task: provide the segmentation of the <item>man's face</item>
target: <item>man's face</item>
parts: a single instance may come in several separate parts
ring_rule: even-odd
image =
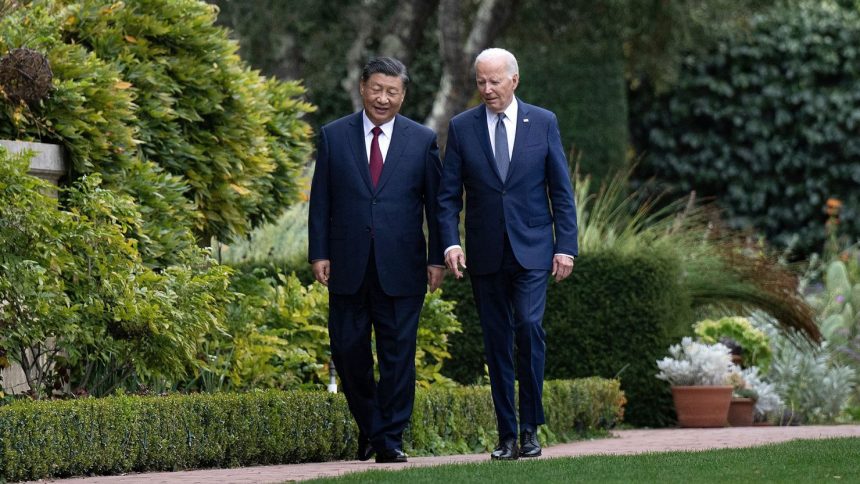
[[[360,92],[366,114],[373,124],[378,126],[391,120],[399,111],[405,97],[405,87],[402,80],[399,76],[390,76],[379,73],[374,73],[366,81],[360,83]]]
[[[510,75],[507,71],[506,64],[504,59],[491,59],[476,63],[476,79],[478,90],[483,101],[489,110],[495,113],[503,112],[511,103],[519,80],[518,74]]]

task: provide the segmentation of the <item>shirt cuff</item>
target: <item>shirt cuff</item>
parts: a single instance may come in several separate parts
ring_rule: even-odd
[[[559,255],[568,257],[575,261],[576,257],[572,255],[561,253],[556,253],[555,256],[559,256]]]
[[[443,255],[446,256],[452,250],[456,248],[461,249],[463,248],[459,245],[453,245],[447,248],[446,248]]]

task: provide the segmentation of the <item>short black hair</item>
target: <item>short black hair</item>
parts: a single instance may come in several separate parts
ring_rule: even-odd
[[[361,81],[365,82],[374,74],[383,74],[389,76],[395,76],[400,77],[405,88],[409,84],[410,80],[406,66],[400,61],[391,57],[378,57],[370,60],[363,68],[361,77]]]

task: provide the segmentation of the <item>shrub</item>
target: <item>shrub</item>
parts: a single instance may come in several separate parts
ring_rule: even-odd
[[[223,467],[310,462],[350,458],[356,451],[358,432],[342,395],[323,392],[271,391],[236,394],[229,393],[158,397],[120,396],[104,398],[46,402],[19,402],[0,407],[0,480],[27,480],[76,475],[110,474],[205,467]],[[495,444],[495,419],[489,388],[418,389],[412,422],[404,437],[407,451],[420,454],[484,450]],[[624,399],[617,382],[595,379],[546,382],[547,422],[544,441],[552,442],[600,430],[621,420]]]
[[[29,155],[10,156],[0,147],[0,339],[0,346],[9,358],[23,366],[33,396],[49,395],[70,383],[73,390],[107,394],[116,387],[176,378],[184,374],[197,356],[197,338],[223,323],[223,307],[227,298],[227,268],[212,263],[207,252],[192,246],[175,255],[177,263],[157,271],[145,265],[134,241],[124,236],[142,223],[140,214],[129,198],[101,188],[99,175],[86,176],[64,193],[68,207],[60,210],[56,200],[46,195],[47,183],[27,174]]]
[[[855,7],[843,8],[832,2],[807,2],[791,8],[775,7],[767,14],[753,17],[747,30],[734,30],[701,54],[690,54],[683,59],[677,85],[666,93],[653,97],[650,89],[639,89],[631,99],[632,136],[638,152],[646,156],[639,173],[642,178],[654,176],[673,185],[681,194],[694,190],[701,196],[715,198],[733,226],[764,232],[771,241],[783,247],[794,245],[803,253],[819,250],[824,239],[825,201],[832,197],[843,201],[842,230],[855,239],[860,233],[860,191],[856,190],[860,177],[856,106],[860,103],[860,92],[855,88],[860,59],[854,48],[860,41],[860,14]]]
[[[34,109],[6,103],[0,111],[0,135],[62,143],[70,151],[74,178],[82,174],[103,173],[107,187],[132,195],[140,204],[146,222],[144,227],[153,259],[170,261],[175,248],[186,245],[182,232],[192,227],[207,244],[211,234],[223,240],[246,233],[254,224],[275,218],[285,206],[297,199],[299,170],[312,150],[309,126],[299,119],[313,107],[299,99],[305,90],[298,83],[266,80],[239,60],[236,43],[228,39],[227,30],[215,26],[216,8],[198,0],[149,0],[133,2],[102,0],[34,1],[21,5],[0,22],[0,46],[5,50],[25,44],[46,53],[54,70],[56,88],[52,96]]]
[[[786,423],[832,423],[842,417],[856,388],[856,370],[840,362],[839,356],[827,341],[819,345],[815,345],[804,339],[788,334],[778,332],[768,318],[757,314],[754,320],[755,324],[769,336],[773,346],[773,358],[768,376],[775,386],[778,393],[790,412],[786,419]]]
[[[306,285],[294,275],[285,275],[275,269],[271,273],[261,268],[249,273],[238,273],[232,279],[230,288],[237,296],[226,309],[226,327],[214,329],[199,340],[199,350],[203,357],[194,378],[176,383],[179,388],[209,391],[267,389],[292,389],[304,386],[322,388],[327,383],[330,354],[328,327],[328,293],[325,287],[315,282]],[[426,387],[435,384],[447,385],[453,383],[441,374],[442,365],[450,358],[448,351],[449,337],[459,331],[460,325],[453,315],[453,303],[442,300],[441,292],[427,294],[420,318],[417,338],[416,367],[418,385]]]

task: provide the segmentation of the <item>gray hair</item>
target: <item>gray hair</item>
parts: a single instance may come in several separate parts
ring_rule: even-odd
[[[475,60],[474,66],[476,69],[479,62],[500,59],[504,60],[505,62],[507,73],[511,76],[518,74],[518,64],[514,55],[510,52],[504,49],[498,48],[489,48],[482,51]]]

